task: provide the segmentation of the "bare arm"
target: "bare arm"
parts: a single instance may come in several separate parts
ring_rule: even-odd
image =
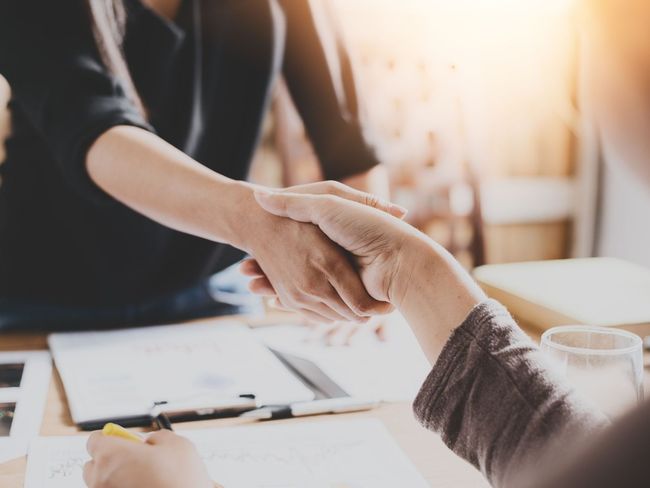
[[[214,241],[230,244],[254,256],[283,304],[320,322],[349,321],[365,321],[370,313],[381,313],[391,308],[388,304],[378,302],[368,295],[358,275],[342,249],[336,246],[316,227],[283,219],[264,212],[256,203],[253,194],[254,185],[231,180],[208,169],[152,134],[138,128],[119,126],[108,130],[97,139],[87,154],[86,165],[91,178],[99,187],[122,203],[165,226]],[[356,191],[352,196],[390,211],[390,205]],[[349,193],[353,191],[331,183],[324,186],[324,191]]]
[[[86,162],[88,171],[93,181],[102,189],[119,201],[157,222],[171,228],[214,241],[226,243],[247,250],[241,231],[235,224],[239,219],[239,214],[249,214],[252,210],[244,207],[252,189],[251,185],[229,179],[205,167],[153,134],[135,127],[119,126],[108,130],[96,140],[89,150]]]

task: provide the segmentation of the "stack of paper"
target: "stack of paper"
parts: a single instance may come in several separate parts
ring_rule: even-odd
[[[285,425],[242,427],[188,431],[181,433],[194,442],[209,471],[211,478],[228,488],[393,488],[397,487],[426,488],[426,483],[380,423],[375,420],[360,421],[305,423]],[[38,439],[30,448],[25,488],[83,488],[82,466],[89,459],[85,449],[86,437],[53,437]]]

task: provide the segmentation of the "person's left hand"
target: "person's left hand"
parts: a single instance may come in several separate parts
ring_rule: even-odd
[[[92,459],[84,465],[83,478],[89,488],[210,488],[217,486],[209,478],[206,468],[192,443],[188,440],[169,431],[160,431],[151,435],[142,443],[104,435],[100,432],[93,433],[88,440],[87,449]]]

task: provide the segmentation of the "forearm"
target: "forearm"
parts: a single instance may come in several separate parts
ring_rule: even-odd
[[[427,238],[407,239],[403,254],[408,257],[406,263],[400,263],[394,293],[400,309],[406,318],[433,367],[414,404],[417,417],[426,427],[439,433],[448,446],[457,454],[472,463],[485,474],[495,486],[520,486],[516,477],[531,460],[541,460],[552,455],[552,446],[569,434],[578,439],[592,428],[602,427],[605,423],[604,417],[583,403],[562,380],[552,374],[537,346],[521,331],[507,311],[496,302],[490,301],[471,278],[445,250]]]
[[[401,252],[402,260],[399,265],[399,270],[395,280],[396,284],[391,292],[391,302],[395,304],[407,320],[431,364],[435,363],[444,345],[452,332],[475,306],[487,298],[484,293],[455,259],[444,248],[417,232],[414,236],[407,236]]]
[[[227,243],[240,248],[246,247],[241,232],[239,213],[243,208],[253,204],[252,189],[246,184],[229,179],[205,167],[151,133],[135,127],[118,126],[108,130],[95,141],[88,152],[86,163],[90,177],[97,185],[114,198],[138,212],[165,226],[214,241]]]
[[[449,448],[483,472],[495,487],[525,487],[536,476],[535,471],[553,464],[557,452],[568,452],[593,431],[607,425],[604,416],[582,401],[562,379],[556,376],[548,366],[540,350],[517,326],[506,310],[495,301],[487,301],[474,308],[449,339],[414,403],[415,414],[426,427],[439,433]]]

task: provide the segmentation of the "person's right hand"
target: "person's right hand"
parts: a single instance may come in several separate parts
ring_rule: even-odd
[[[263,281],[263,286],[254,290],[261,294],[276,296],[283,307],[300,313],[318,323],[349,322],[365,322],[373,315],[389,313],[393,307],[384,301],[376,299],[366,290],[352,261],[347,253],[329,239],[314,225],[274,216],[260,208],[250,192],[250,202],[243,203],[247,209],[247,218],[240,229],[247,242],[241,247],[252,255]],[[290,188],[286,191],[308,194],[334,194],[362,205],[376,208],[378,212],[387,213],[400,217],[405,213],[403,209],[368,194],[334,182],[324,182]]]
[[[353,255],[360,270],[362,281],[371,297],[376,301],[398,304],[404,291],[400,289],[408,282],[410,262],[405,259],[408,255],[407,247],[419,240],[427,239],[411,226],[387,213],[351,200],[328,194],[298,194],[299,190],[292,189],[291,192],[270,192],[262,190],[255,191],[255,198],[264,209],[272,214],[300,222],[308,222],[317,225],[328,238]],[[252,283],[252,290],[265,288],[264,278],[260,276],[258,284]],[[253,268],[256,263],[249,263],[248,267]]]
[[[303,222],[310,222],[318,226],[328,238],[335,242],[354,256],[364,285],[374,299],[383,302],[390,302],[400,310],[415,333],[422,348],[433,365],[452,330],[457,327],[474,307],[486,298],[484,293],[454,258],[442,247],[408,224],[385,213],[358,203],[330,195],[312,195],[264,192],[258,191],[255,196],[260,205],[272,214]]]
[[[182,488],[188,487],[197,488],[214,488],[219,486],[211,481],[206,468],[195,447],[189,440],[170,431],[163,430],[150,435],[142,443],[105,435],[100,432],[93,433],[88,440],[87,449],[92,459],[85,464],[83,470],[83,480],[89,488]]]

